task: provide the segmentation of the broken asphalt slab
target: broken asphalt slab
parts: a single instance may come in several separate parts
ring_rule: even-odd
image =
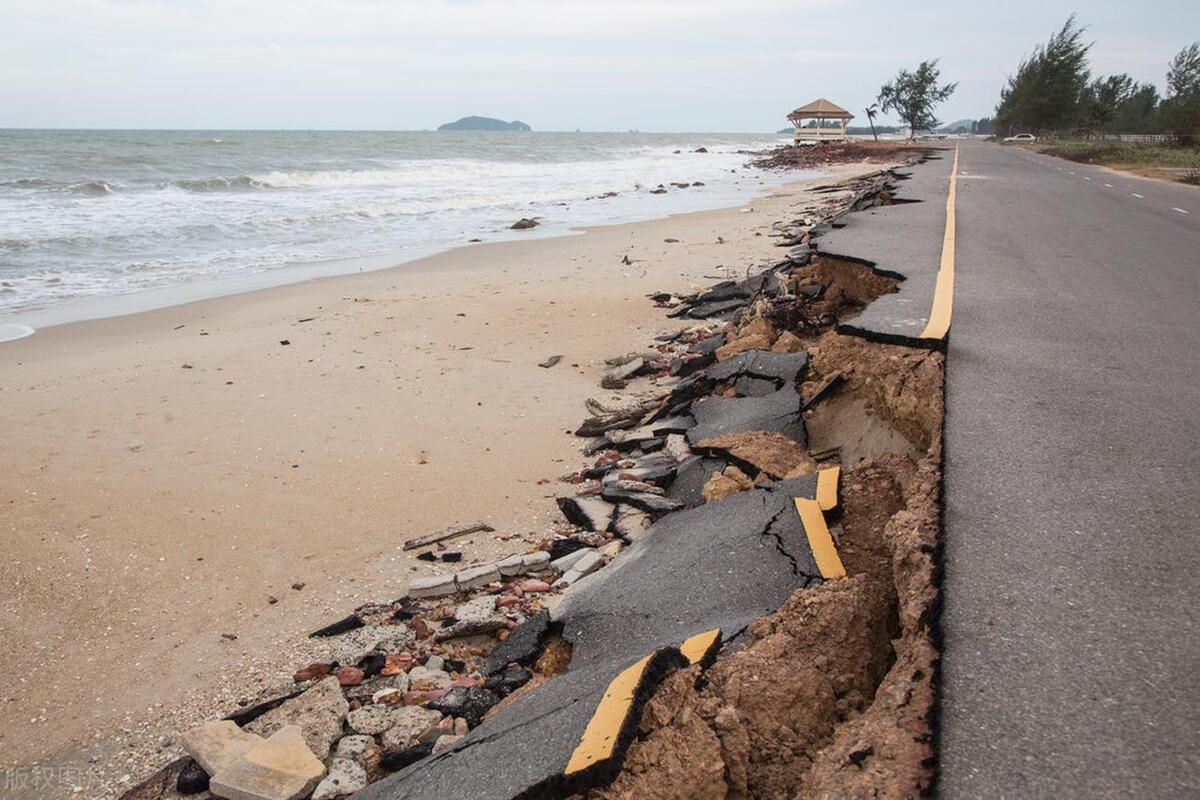
[[[793,497],[815,498],[817,478],[810,475],[739,493],[720,501],[665,516],[606,568],[581,580],[554,613],[553,624],[573,647],[569,671],[548,681],[474,730],[452,748],[410,766],[355,795],[362,800],[390,800],[457,797],[490,800],[563,796],[605,779],[619,768],[625,748],[649,690],[669,671],[687,662],[677,648],[692,635],[720,628],[726,641],[737,636],[752,620],[777,609],[793,591],[819,579],[819,571],[795,509]],[[651,655],[634,695],[635,700],[620,726],[621,740],[614,756],[566,779],[564,772],[603,695],[616,675]]]
[[[904,277],[896,292],[882,295],[871,303],[861,314],[838,325],[837,332],[881,342],[929,348],[941,346],[941,342],[919,338],[929,321],[940,263],[946,220],[946,203],[954,157],[954,150],[941,150],[931,157],[897,172],[906,178],[894,191],[898,200],[919,201],[877,206],[840,216],[834,225],[822,225],[815,229],[814,243],[819,254],[868,262],[884,274],[898,273]]]

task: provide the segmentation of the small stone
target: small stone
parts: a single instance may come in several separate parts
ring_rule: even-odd
[[[345,666],[337,669],[335,674],[341,686],[355,686],[361,684],[364,679],[365,675],[363,670],[357,667]]]
[[[353,760],[345,759],[335,759],[330,766],[329,774],[318,784],[312,796],[312,800],[329,800],[350,795],[366,786],[367,780],[367,775],[363,767]]]
[[[404,674],[411,666],[413,662],[412,656],[407,653],[399,653],[386,655],[384,667],[381,670],[380,674],[384,676],[394,676]]]
[[[176,779],[176,792],[182,795],[198,794],[205,791],[209,788],[210,780],[209,774],[194,760],[189,759],[180,770]]]
[[[464,738],[463,735],[453,734],[448,734],[440,737],[433,743],[432,754],[436,754],[450,748],[454,744]]]
[[[327,663],[313,663],[297,671],[293,676],[294,682],[299,683],[328,675],[332,672],[332,665]]]
[[[442,656],[435,654],[430,654],[427,658],[423,666],[427,669],[440,671],[444,670],[445,665],[445,661]]]
[[[335,752],[336,759],[357,759],[364,755],[377,746],[373,736],[363,735],[348,735],[339,740]]]
[[[408,674],[411,690],[418,691],[441,690],[449,687],[453,679],[445,672],[439,669],[432,669],[426,666],[413,666]]]
[[[515,230],[529,229],[538,226],[539,224],[538,220],[527,218],[521,218],[510,227]]]
[[[535,593],[548,591],[550,588],[550,584],[544,581],[537,579],[530,579],[522,582],[520,585],[521,590],[526,593]]]
[[[803,352],[805,348],[803,340],[790,331],[784,331],[776,340],[771,348],[772,352],[783,353],[796,353]]]
[[[302,590],[306,586],[305,582],[294,582],[291,586],[292,589],[298,591]]]
[[[349,727],[357,733],[365,735],[376,735],[382,733],[392,726],[394,722],[391,706],[383,705],[367,705],[348,713],[347,720]]]

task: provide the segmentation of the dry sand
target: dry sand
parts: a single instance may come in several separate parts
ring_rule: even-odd
[[[583,235],[467,247],[387,270],[330,278],[111,319],[51,327],[27,339],[0,344],[0,533],[4,541],[0,715],[0,769],[35,763],[90,769],[77,796],[98,796],[125,788],[176,751],[171,742],[179,727],[229,712],[238,704],[284,684],[306,656],[304,634],[366,601],[401,597],[410,578],[441,571],[400,550],[402,540],[458,522],[486,519],[497,531],[456,540],[468,560],[520,551],[555,526],[554,479],[578,467],[580,441],[567,433],[583,418],[585,397],[597,396],[603,358],[643,346],[653,335],[679,327],[645,298],[653,290],[687,291],[777,258],[771,223],[817,201],[794,184],[740,208],[592,229]],[[875,171],[878,164],[831,167],[838,177]],[[70,779],[30,796],[71,796]],[[553,353],[564,357],[552,370],[536,366]]]

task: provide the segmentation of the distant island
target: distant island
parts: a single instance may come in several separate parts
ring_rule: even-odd
[[[453,122],[444,124],[438,127],[437,131],[532,131],[531,127],[527,124],[519,121],[506,122],[499,119],[477,116],[468,116]]]

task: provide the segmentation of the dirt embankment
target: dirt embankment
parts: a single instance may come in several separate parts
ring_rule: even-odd
[[[838,374],[838,388],[807,413],[811,452],[842,461],[841,516],[833,530],[848,577],[796,591],[781,609],[752,623],[707,671],[696,666],[669,676],[643,710],[637,736],[615,781],[586,793],[591,800],[629,800],[643,798],[912,797],[928,793],[933,777],[932,717],[938,656],[932,629],[937,602],[934,555],[938,545],[944,355],[936,352],[875,343],[791,323],[787,328],[805,340],[811,367],[801,392],[807,399]],[[826,287],[825,326],[895,286],[858,263],[821,264],[819,259],[807,270]]]

